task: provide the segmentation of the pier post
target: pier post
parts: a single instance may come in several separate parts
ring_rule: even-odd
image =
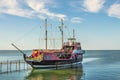
[[[17,70],[17,61],[16,63],[16,72]]]
[[[11,71],[11,63],[13,62],[10,62],[10,73]]]
[[[25,61],[24,63],[24,71],[25,69]]]
[[[20,70],[20,59],[19,61],[19,72]]]
[[[7,61],[7,74],[8,72],[8,59]]]
[[[2,73],[2,62],[0,62],[0,73]]]

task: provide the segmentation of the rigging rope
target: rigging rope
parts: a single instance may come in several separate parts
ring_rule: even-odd
[[[13,42],[14,43],[16,43],[21,40],[29,34],[33,32],[31,31],[33,31],[38,28],[37,26],[37,28],[33,27],[32,26],[32,30],[31,28],[27,33],[24,34]]]

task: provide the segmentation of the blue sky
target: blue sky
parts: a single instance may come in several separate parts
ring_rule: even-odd
[[[61,36],[59,31],[58,26],[60,26],[60,19],[64,19],[65,27],[64,26],[65,36],[64,34],[65,39],[71,36],[72,36],[72,30],[75,29],[75,30],[77,41],[80,41],[83,49],[90,50],[108,50],[106,49],[113,50],[119,50],[120,48],[120,0],[0,0],[0,50],[10,50],[14,49],[11,45],[11,43],[15,43],[16,45],[22,49],[27,49],[42,48],[46,47],[44,45],[44,19],[48,18],[48,37],[53,39],[54,38],[56,39],[54,40],[49,40],[48,44],[49,42],[48,48],[60,47],[60,40],[59,40]]]

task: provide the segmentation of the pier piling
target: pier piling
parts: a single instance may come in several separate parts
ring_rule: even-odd
[[[14,71],[19,71],[20,72],[22,70],[28,70],[32,68],[29,66],[28,65],[25,61],[21,60],[10,61],[6,60],[8,61],[1,61],[0,64],[0,74],[3,73],[8,72],[6,73]]]
[[[0,74],[2,71],[2,63],[0,61]]]

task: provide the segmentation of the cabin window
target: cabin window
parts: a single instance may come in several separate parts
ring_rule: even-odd
[[[77,47],[77,50],[81,50],[81,47]]]
[[[63,48],[65,52],[69,52],[69,51],[74,49],[74,46],[64,46]]]

